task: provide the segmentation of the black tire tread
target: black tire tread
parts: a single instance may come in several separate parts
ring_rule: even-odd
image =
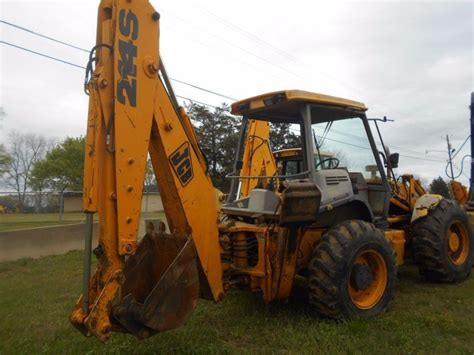
[[[359,220],[348,220],[329,229],[324,235],[313,251],[312,257],[308,267],[309,302],[317,312],[325,316],[336,319],[354,318],[353,314],[348,313],[347,308],[340,296],[340,290],[339,283],[345,271],[343,266],[352,247],[353,241],[357,238],[365,238],[373,242],[380,243],[385,249],[389,251],[390,258],[389,262],[394,266],[395,274],[391,276],[396,278],[396,271],[395,254],[389,242],[384,236],[383,232],[370,223]],[[394,281],[390,287],[392,289],[385,291],[391,294],[390,298],[393,298],[394,292]]]
[[[449,267],[446,253],[444,250],[446,242],[444,230],[449,222],[449,216],[453,213],[461,215],[466,213],[452,200],[442,199],[436,207],[429,211],[428,215],[415,222],[412,229],[413,249],[414,260],[418,267],[420,274],[430,281],[441,282],[459,282],[465,279],[470,275],[473,260],[472,245],[474,242],[472,235],[472,231],[466,215],[468,233],[470,240],[471,252],[466,261],[470,266],[456,269]]]

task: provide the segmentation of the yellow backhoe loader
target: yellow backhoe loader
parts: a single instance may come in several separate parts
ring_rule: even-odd
[[[398,156],[379,153],[366,116],[367,107],[359,102],[296,90],[274,92],[239,101],[232,105],[232,113],[243,117],[234,171],[229,177],[233,181],[227,202],[219,208],[203,154],[190,120],[176,99],[159,52],[159,15],[147,0],[101,0],[98,18],[97,44],[91,52],[84,89],[90,98],[87,127],[83,207],[87,215],[83,291],[71,315],[71,321],[82,333],[106,341],[113,331],[126,332],[142,338],[184,325],[201,297],[219,302],[234,287],[261,294],[265,302],[286,301],[290,295],[297,275],[304,277],[308,283],[310,303],[319,314],[336,319],[364,318],[374,316],[385,310],[394,296],[398,265],[403,264],[408,250],[424,276],[432,281],[457,282],[469,277],[474,255],[474,240],[467,214],[455,204],[438,196],[424,194],[413,179],[407,176],[400,185],[385,173],[398,164]],[[302,170],[293,174],[280,175],[271,170],[262,175],[260,169],[256,180],[278,179],[278,190],[254,186],[243,199],[238,196],[238,182],[247,177],[241,173],[245,148],[250,145],[247,135],[250,120],[300,125]],[[137,235],[145,169],[149,153],[163,202],[168,228],[163,224],[149,225],[145,236],[138,242]],[[335,153],[331,166],[315,163],[314,152],[318,146]],[[98,245],[92,250],[92,215],[99,214]],[[91,254],[97,256],[97,269],[91,274]]]

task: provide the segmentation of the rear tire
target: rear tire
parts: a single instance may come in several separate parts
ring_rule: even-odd
[[[321,315],[336,319],[368,318],[376,315],[384,311],[394,296],[397,270],[395,253],[382,231],[378,229],[372,224],[358,220],[350,220],[342,223],[330,229],[324,234],[320,243],[316,246],[308,268],[309,302]]]
[[[474,241],[471,223],[467,214],[461,207],[452,201],[444,199],[442,199],[437,206],[430,210],[427,216],[415,221],[412,229],[413,251],[414,260],[418,267],[420,274],[430,281],[439,282],[459,282],[464,280],[470,275],[472,267],[474,255]]]

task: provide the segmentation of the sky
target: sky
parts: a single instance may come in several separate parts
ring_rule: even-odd
[[[169,76],[237,99],[282,89],[302,89],[362,101],[369,107],[368,117],[387,117],[395,121],[380,126],[386,143],[393,151],[401,154],[398,173],[413,173],[428,181],[444,173],[447,157],[445,135],[449,135],[454,147],[459,147],[469,135],[469,99],[474,87],[474,1],[257,1],[241,0],[237,2],[210,0],[151,0],[152,5],[161,13],[160,53],[166,65]],[[13,130],[59,138],[85,134],[88,98],[83,92],[84,69],[58,62],[0,43],[0,105],[5,113],[0,123],[0,143],[8,144],[8,133]],[[96,18],[99,1],[42,1],[0,0],[0,19],[12,23],[88,50],[95,44]],[[82,66],[86,65],[88,53],[65,46],[0,23],[0,40]],[[232,102],[228,99],[210,94],[173,81],[173,86],[177,95],[213,105]],[[470,153],[468,143],[455,159],[455,172],[459,171],[462,156]],[[469,162],[467,158],[460,180],[466,182],[470,172]]]

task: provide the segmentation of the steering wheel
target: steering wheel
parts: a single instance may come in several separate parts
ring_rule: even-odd
[[[315,169],[316,169],[326,162],[330,162],[328,164],[328,167],[333,169],[338,168],[338,167],[340,163],[339,159],[334,157],[330,157],[322,160],[316,164]]]

